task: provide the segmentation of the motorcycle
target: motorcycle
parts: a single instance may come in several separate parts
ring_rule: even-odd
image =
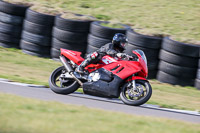
[[[91,64],[85,67],[85,74],[79,74],[74,70],[85,60],[81,56],[81,52],[74,51],[61,48],[60,60],[62,63],[64,65],[58,68],[53,71],[49,79],[49,85],[52,91],[59,94],[69,94],[75,92],[80,86],[83,88],[83,92],[90,95],[109,98],[120,98],[125,104],[129,105],[138,106],[143,104],[147,102],[150,98],[152,94],[152,88],[150,84],[147,79],[148,74],[147,61],[145,54],[142,50],[134,50],[133,53],[137,55],[138,59],[134,60],[130,57],[129,59],[117,58],[118,57],[113,58],[108,55],[104,56],[99,63],[95,64]]]

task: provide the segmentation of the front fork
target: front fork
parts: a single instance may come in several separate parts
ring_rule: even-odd
[[[140,96],[143,92],[143,88],[140,88],[139,86],[139,89],[137,85],[136,87],[136,80],[143,80],[148,81],[146,79],[138,76],[136,76],[133,74],[131,78],[128,80],[129,84],[127,87],[131,90],[128,91],[128,95],[131,97],[136,97]]]
[[[135,80],[131,80],[129,82],[128,88],[129,87],[133,88],[134,91],[136,87],[136,83]],[[131,78],[132,79],[134,79],[132,78],[136,75],[133,74]]]
[[[137,86],[136,85],[136,81],[135,80],[131,80],[133,81],[129,82],[128,88],[130,88],[130,92],[138,92]]]
[[[136,85],[135,80],[132,80],[131,85],[134,91],[136,89]]]

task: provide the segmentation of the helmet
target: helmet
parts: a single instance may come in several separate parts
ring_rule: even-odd
[[[113,43],[115,48],[121,49],[123,51],[124,50],[126,45],[128,42],[128,41],[125,35],[121,33],[116,33],[113,38],[112,43]]]

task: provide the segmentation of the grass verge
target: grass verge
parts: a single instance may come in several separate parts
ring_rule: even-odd
[[[61,66],[61,63],[48,59],[36,57],[28,55],[25,54],[20,51],[22,50],[12,49],[0,48],[0,78],[4,78],[19,82],[35,84],[44,85],[48,86],[48,79],[52,71],[58,67]],[[157,81],[150,81],[153,89],[153,93],[151,99],[147,102],[150,104],[156,104],[162,106],[162,107],[180,109],[193,110],[200,111],[200,91],[195,89],[195,88],[190,87],[186,87],[174,86],[167,84],[162,84]]]
[[[48,86],[48,78],[53,70],[59,66],[61,65],[61,63],[53,61],[54,60],[36,57],[22,53],[21,50],[15,49],[8,49],[0,47],[0,78],[6,78],[15,81],[23,82],[26,83],[39,84]]]
[[[172,133],[200,133],[200,128],[199,124],[195,124],[173,120],[166,119],[162,118],[146,117],[142,116],[132,115],[108,111],[104,111],[95,109],[90,109],[86,107],[82,106],[67,105],[56,102],[48,102],[31,99],[0,93],[0,132],[5,133],[42,133],[49,132],[64,133],[118,133],[131,132],[133,131],[139,133]]]

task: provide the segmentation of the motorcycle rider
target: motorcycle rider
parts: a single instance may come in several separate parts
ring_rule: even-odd
[[[92,63],[96,63],[100,61],[101,60],[103,56],[108,55],[112,57],[125,58],[127,59],[132,58],[135,60],[139,59],[138,58],[137,55],[130,56],[122,52],[125,50],[125,47],[128,42],[127,39],[125,35],[121,33],[116,33],[113,38],[112,41],[112,43],[108,43],[106,44],[96,51],[88,55],[86,59],[77,67],[76,71],[81,74],[85,73],[84,72],[84,68],[90,64]]]

